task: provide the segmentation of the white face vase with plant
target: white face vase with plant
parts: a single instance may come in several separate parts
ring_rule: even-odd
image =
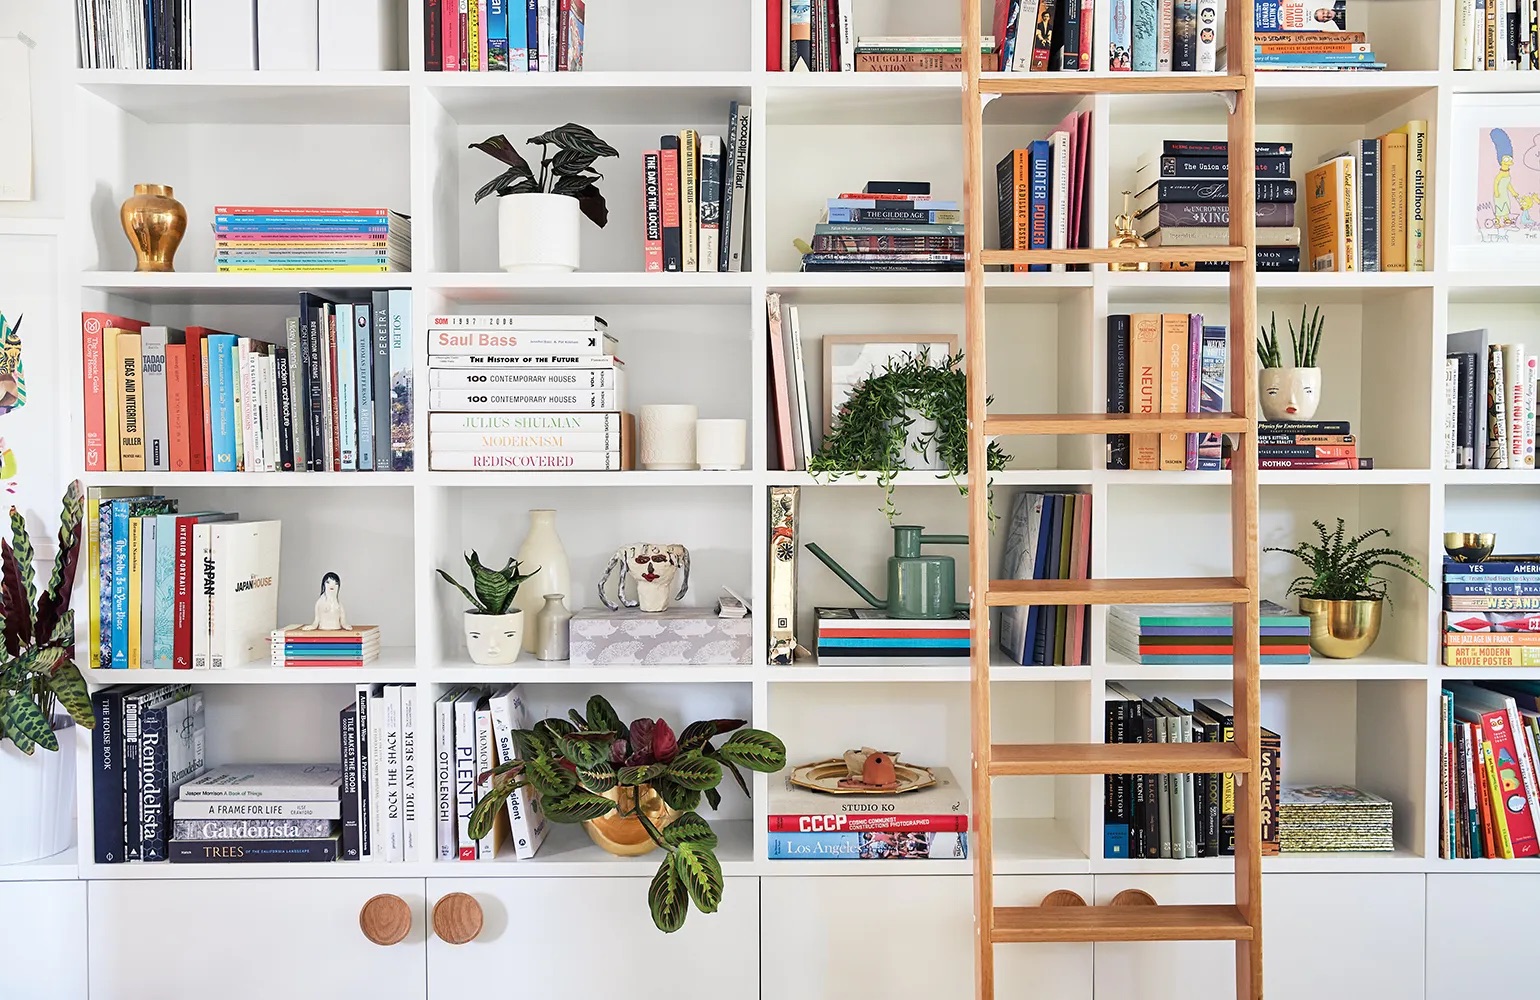
[[[600,157],[617,157],[619,152],[581,124],[569,123],[525,141],[541,147],[538,174],[503,134],[470,145],[506,165],[507,169],[476,192],[475,203],[495,193],[499,203],[499,264],[504,271],[526,273],[560,273],[576,271],[580,262],[580,214],[602,229],[608,222],[608,207],[596,183],[603,177],[594,165]]]
[[[1317,363],[1324,322],[1319,316],[1319,306],[1307,317],[1303,306],[1299,331],[1289,322],[1289,332],[1293,353],[1293,368],[1284,368],[1276,331],[1276,319],[1271,317],[1269,327],[1260,329],[1257,344],[1259,358],[1262,368],[1259,376],[1260,402],[1264,419],[1270,421],[1309,421],[1315,416],[1322,388],[1322,373]]]
[[[474,549],[464,557],[472,575],[474,592],[458,582],[441,569],[437,571],[442,578],[461,592],[472,605],[472,610],[465,612],[463,623],[467,648],[473,662],[482,665],[503,665],[515,662],[521,653],[525,612],[513,608],[514,599],[521,585],[532,578],[536,573],[521,574],[518,560],[510,558],[501,570],[493,570],[481,564]]]

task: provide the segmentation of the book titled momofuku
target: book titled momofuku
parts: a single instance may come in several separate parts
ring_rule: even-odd
[[[338,801],[342,775],[339,765],[326,763],[298,764],[260,764],[232,764],[216,767],[182,785],[179,795],[180,801],[219,800],[272,800],[276,802]]]

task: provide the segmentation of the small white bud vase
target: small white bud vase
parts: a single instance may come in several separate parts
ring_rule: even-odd
[[[580,261],[581,213],[577,199],[563,195],[540,193],[517,193],[498,197],[499,239],[499,264],[503,271],[521,273],[565,273],[578,270]]]
[[[658,471],[695,470],[697,461],[696,442],[697,407],[691,405],[670,404],[642,406],[640,414],[640,463],[644,469]]]
[[[1270,421],[1304,421],[1313,419],[1318,407],[1321,392],[1322,372],[1320,368],[1262,368],[1259,375],[1260,404],[1264,419]]]
[[[746,463],[746,442],[747,432],[746,421],[734,419],[703,419],[696,422],[696,460],[700,469],[710,471],[729,471],[742,469]]]
[[[563,661],[570,658],[570,637],[569,624],[573,614],[564,607],[564,594],[545,594],[544,599],[545,603],[536,618],[536,633],[535,655],[540,661]]]
[[[517,660],[522,650],[524,614],[521,610],[502,615],[486,615],[465,611],[463,619],[466,643],[472,663],[491,666],[511,664]]]

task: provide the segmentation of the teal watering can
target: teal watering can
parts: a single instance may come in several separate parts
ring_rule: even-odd
[[[921,546],[927,544],[967,545],[969,540],[966,535],[927,535],[921,526],[895,524],[892,528],[894,535],[894,551],[887,563],[887,600],[879,599],[815,543],[808,542],[805,547],[872,607],[886,611],[891,617],[905,619],[946,619],[968,609],[968,604],[955,602],[955,560],[950,556],[922,554]]]

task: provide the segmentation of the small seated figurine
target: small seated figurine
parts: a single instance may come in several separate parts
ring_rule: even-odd
[[[345,630],[350,628],[344,607],[340,601],[340,578],[336,573],[328,572],[323,576],[321,591],[314,605],[314,618],[311,624],[303,626],[303,630],[310,631],[318,630],[329,631]]]

